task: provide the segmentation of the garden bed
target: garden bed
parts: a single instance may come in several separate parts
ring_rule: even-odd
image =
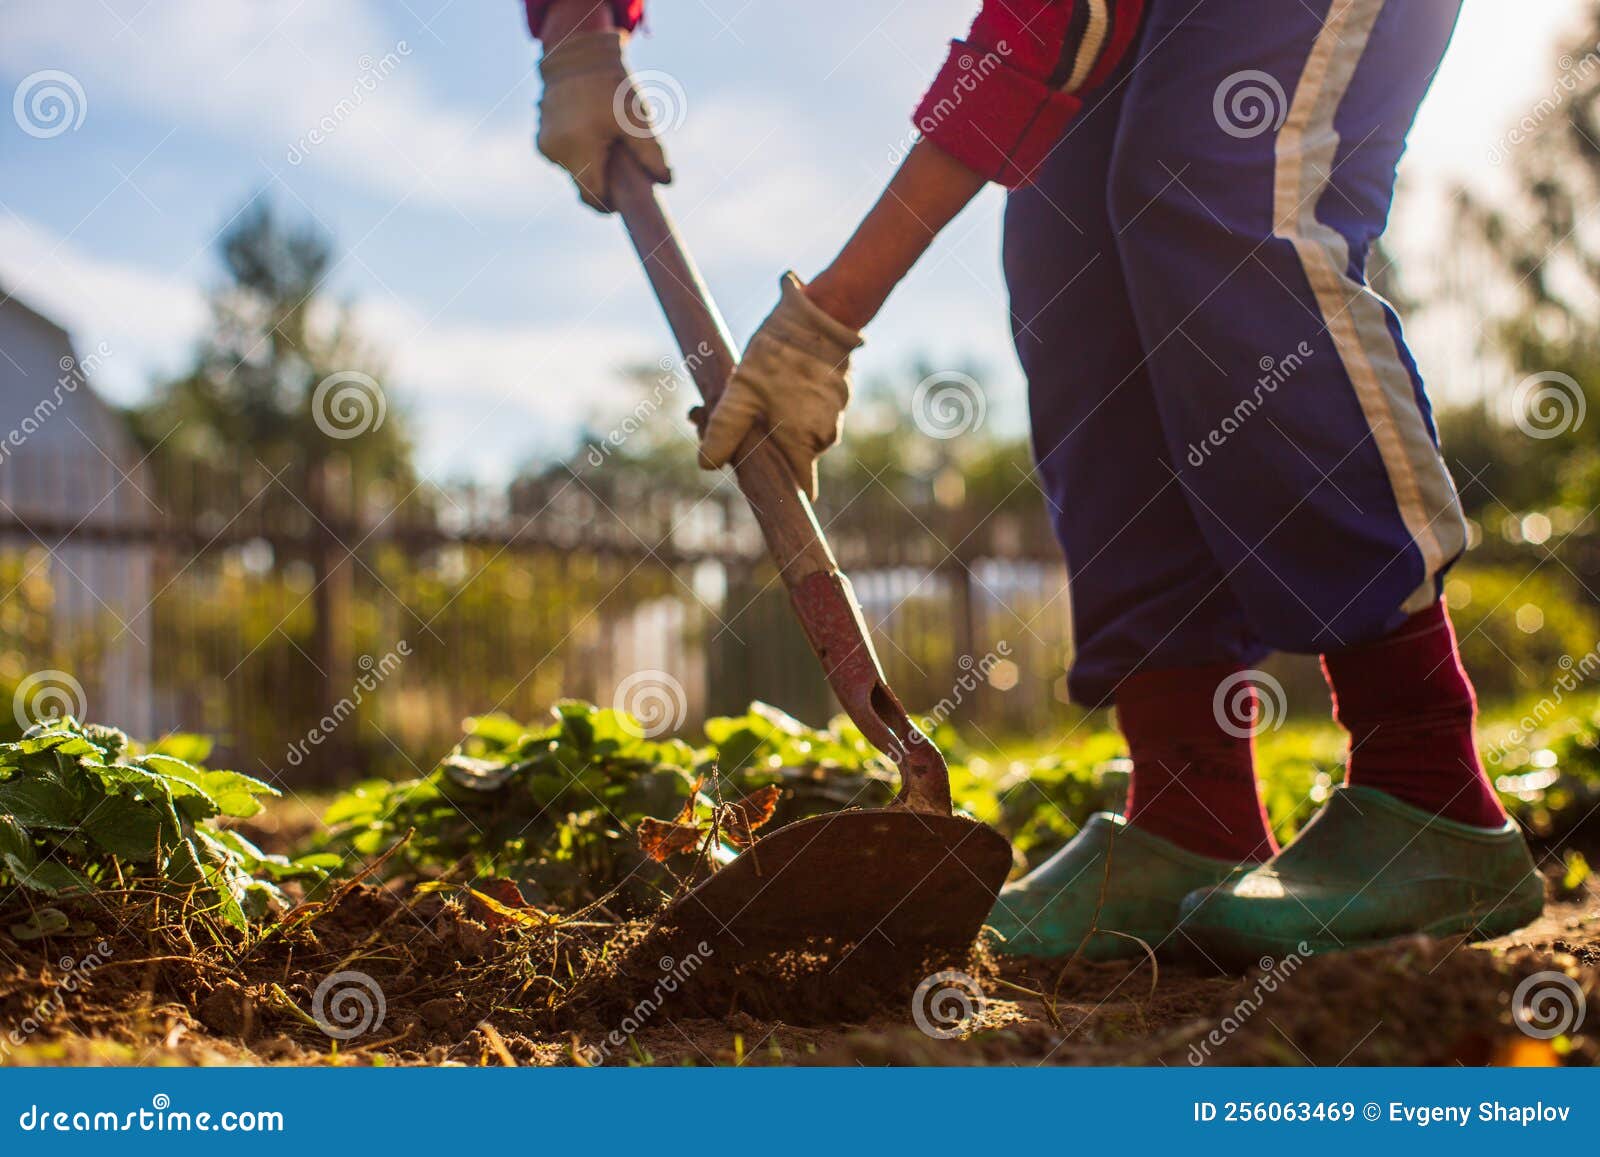
[[[753,967],[711,944],[668,938],[653,921],[664,902],[762,824],[885,799],[892,777],[847,727],[814,732],[767,708],[709,725],[707,747],[646,739],[616,714],[570,703],[541,725],[477,719],[460,748],[428,775],[406,783],[367,782],[329,801],[273,798],[270,786],[203,766],[205,744],[182,736],[145,749],[105,730],[60,728],[0,749],[0,801],[11,804],[7,881],[0,904],[0,1064],[832,1064],[1591,1064],[1600,1058],[1600,893],[1581,853],[1594,793],[1594,705],[1540,731],[1496,740],[1503,796],[1536,835],[1551,899],[1542,920],[1516,935],[1484,945],[1416,938],[1357,953],[1265,962],[1246,976],[1223,975],[1200,962],[1118,963],[1001,960],[982,941],[969,958],[919,961],[898,973],[831,946]],[[1035,862],[1121,788],[1096,736],[1044,761],[956,761],[956,794],[971,813],[999,826]],[[1291,834],[1329,778],[1322,733],[1265,736],[1267,791],[1282,835]],[[1562,995],[1591,1009],[1546,1038],[1515,1023],[1520,1008],[1560,1019]]]

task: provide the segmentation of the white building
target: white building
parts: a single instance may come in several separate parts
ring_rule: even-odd
[[[96,369],[115,354],[103,344],[95,350],[76,350],[66,331],[0,288],[0,558],[29,560],[46,568],[55,594],[51,631],[56,654],[23,657],[30,671],[52,669],[65,655],[83,689],[85,715],[97,721],[114,722],[136,735],[154,735],[151,599],[153,595],[154,548],[140,531],[153,527],[158,516],[136,444],[121,419],[91,388]]]

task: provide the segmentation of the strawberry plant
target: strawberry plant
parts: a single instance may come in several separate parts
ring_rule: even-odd
[[[754,704],[745,716],[709,720],[704,729],[708,743],[698,748],[676,738],[654,740],[627,714],[570,699],[557,704],[546,722],[526,725],[500,714],[469,719],[463,741],[426,777],[398,782],[368,780],[336,799],[323,817],[328,832],[318,846],[371,858],[397,847],[409,831],[415,833],[388,863],[393,869],[431,875],[462,865],[473,874],[513,877],[541,899],[573,905],[597,898],[625,882],[633,898],[647,898],[672,880],[639,849],[636,836],[641,820],[677,815],[694,799],[703,814],[768,787],[782,788],[777,823],[846,806],[880,806],[893,796],[893,772],[853,726],[840,719],[826,730],[813,729],[764,704]]]
[[[290,860],[265,854],[246,838],[214,822],[223,817],[248,817],[262,810],[261,798],[279,794],[266,783],[237,772],[204,768],[211,744],[200,736],[176,735],[144,748],[119,730],[65,717],[37,724],[15,742],[0,744],[0,886],[19,886],[55,897],[82,894],[139,880],[195,892],[221,918],[240,930],[285,901],[277,884],[295,878],[317,881],[325,877],[329,859]]]

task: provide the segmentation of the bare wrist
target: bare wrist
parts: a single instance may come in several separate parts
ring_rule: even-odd
[[[886,295],[875,293],[853,285],[830,266],[806,284],[804,290],[807,299],[831,317],[854,330],[864,329],[881,307]]]

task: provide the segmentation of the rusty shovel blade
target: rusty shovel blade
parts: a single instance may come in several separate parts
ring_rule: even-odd
[[[755,955],[776,954],[825,942],[843,946],[876,943],[898,950],[938,949],[964,951],[978,934],[1012,865],[1011,846],[996,830],[963,817],[920,813],[904,807],[844,811],[797,821],[767,835],[668,908],[663,920],[677,929],[708,938],[730,938],[740,951]]]

